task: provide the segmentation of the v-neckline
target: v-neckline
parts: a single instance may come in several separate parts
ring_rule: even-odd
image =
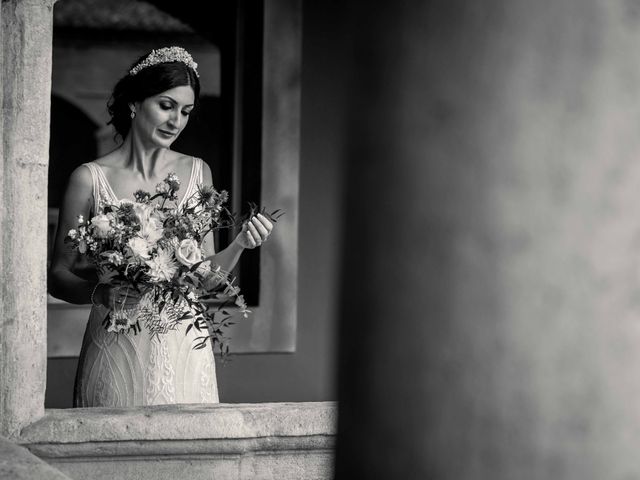
[[[94,162],[98,170],[103,182],[111,197],[114,202],[117,202],[127,197],[123,197],[122,199],[118,198],[109,182],[109,181],[100,164]],[[187,198],[191,189],[191,185],[193,181],[194,174],[196,166],[196,159],[192,157],[192,165],[188,183],[184,194],[177,206],[178,209],[180,209]]]

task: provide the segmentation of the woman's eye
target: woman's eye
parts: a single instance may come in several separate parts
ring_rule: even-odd
[[[189,116],[191,112],[192,111],[182,111],[182,114],[185,116]]]
[[[169,110],[173,107],[171,106],[173,105],[165,103],[161,103],[160,106],[163,110]]]

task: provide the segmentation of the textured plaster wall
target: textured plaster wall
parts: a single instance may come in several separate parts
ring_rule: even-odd
[[[360,281],[359,288],[344,299],[338,449],[338,478],[539,479],[640,479],[640,214],[640,4],[636,1],[563,0],[542,2],[489,0],[483,1],[380,2],[374,10],[357,1],[348,26],[356,32],[358,58],[349,66],[354,82],[349,136],[351,145],[346,253],[358,248],[360,255],[346,256],[344,268],[346,286]],[[396,225],[390,236],[377,235],[382,218]],[[381,286],[389,286],[388,295],[378,295]],[[388,408],[392,401],[403,408]]]

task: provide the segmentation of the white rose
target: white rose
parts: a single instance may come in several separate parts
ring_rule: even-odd
[[[150,257],[149,250],[149,246],[148,242],[144,239],[139,237],[133,237],[128,241],[127,245],[131,253],[135,258],[148,260]]]
[[[164,233],[163,225],[161,220],[153,216],[151,216],[141,222],[140,236],[146,239],[149,243],[154,244],[163,237]]]
[[[189,267],[202,260],[202,253],[196,241],[192,239],[186,239],[182,240],[175,250],[175,256],[178,261],[185,266]]]
[[[99,238],[107,238],[112,230],[110,218],[106,214],[102,214],[94,217],[91,221],[94,231],[95,236]]]

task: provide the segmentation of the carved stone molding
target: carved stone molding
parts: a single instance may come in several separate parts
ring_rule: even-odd
[[[111,479],[116,478],[157,479],[174,479],[188,466],[191,478],[210,478],[214,471],[216,479],[248,479],[261,478],[296,479],[331,479],[333,474],[333,452],[336,429],[336,405],[331,401],[302,403],[238,404],[161,406],[117,409],[104,408],[49,410],[43,418],[24,429],[18,441],[39,457],[73,478]]]

